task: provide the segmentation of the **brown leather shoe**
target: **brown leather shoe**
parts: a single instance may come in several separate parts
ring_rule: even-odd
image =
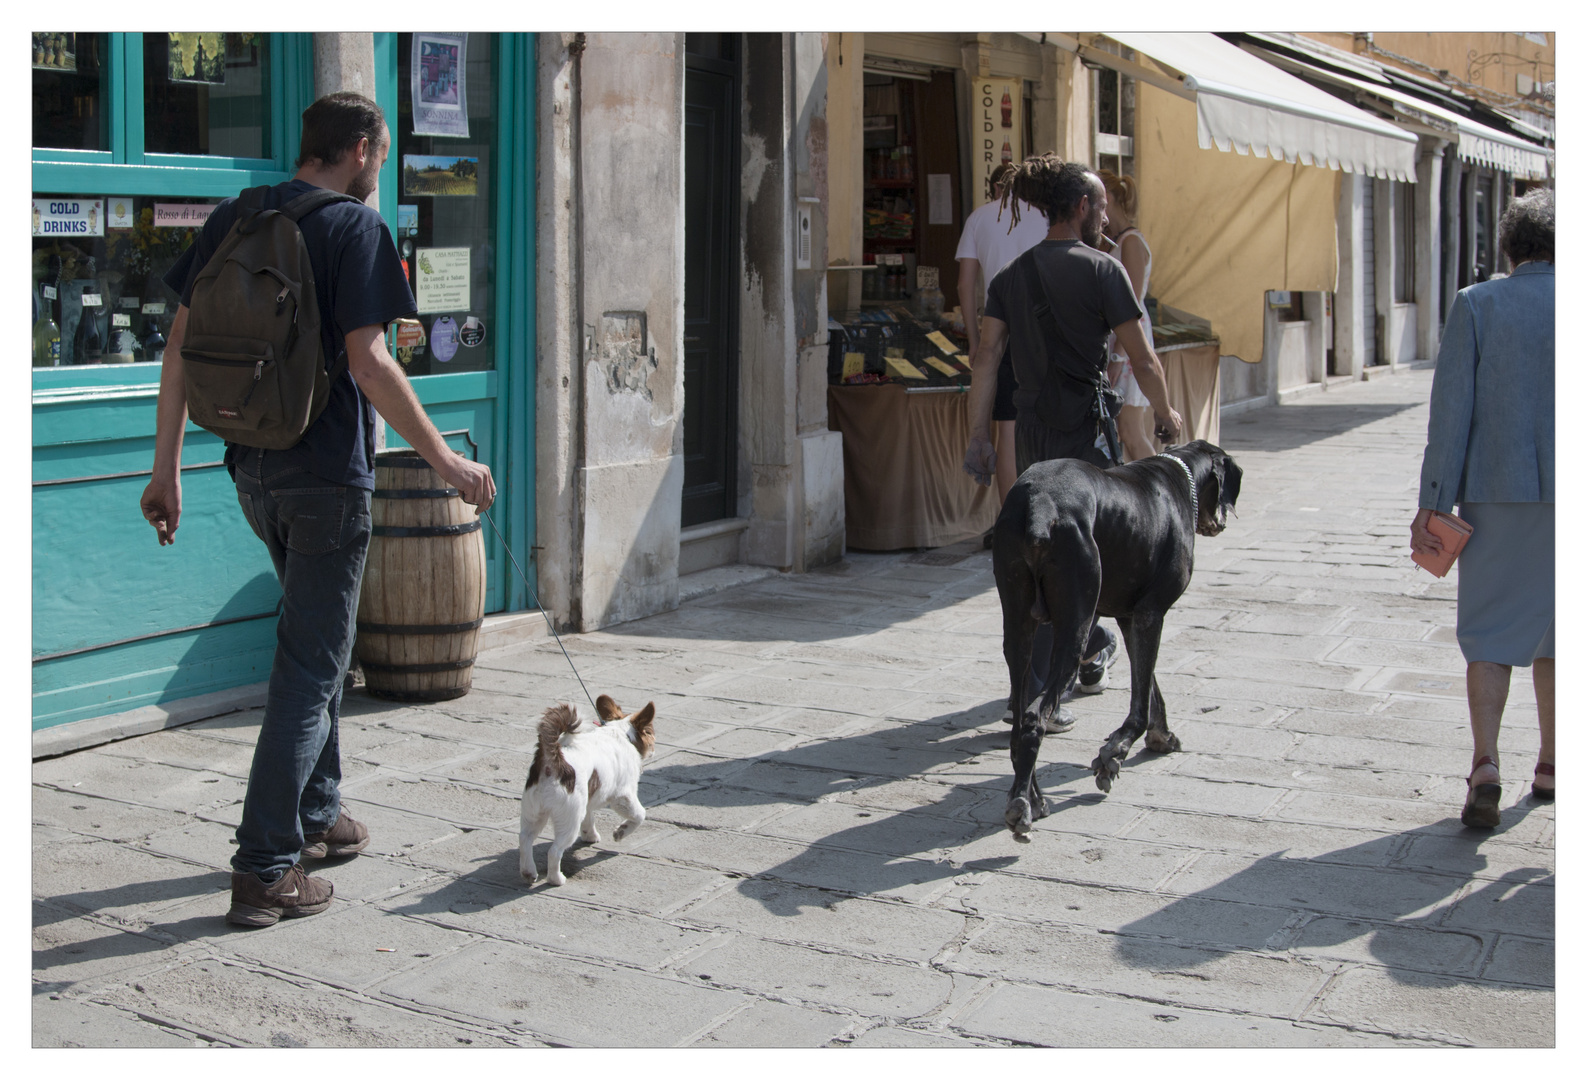
[[[233,925],[255,928],[273,925],[281,919],[307,916],[322,912],[330,905],[334,889],[330,882],[308,875],[299,864],[295,864],[273,884],[266,884],[257,874],[232,872],[232,904],[226,918]]]
[[[305,836],[305,841],[301,853],[301,858],[323,859],[352,855],[364,849],[369,841],[369,834],[366,827],[352,818],[343,807],[336,822],[326,831]]]

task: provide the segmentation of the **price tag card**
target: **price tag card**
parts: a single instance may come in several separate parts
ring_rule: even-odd
[[[131,323],[130,316],[123,313],[113,313],[111,323],[112,327],[120,328],[123,327],[130,327]]]
[[[844,355],[842,371],[842,378],[849,378],[863,373],[865,354],[858,352],[848,352]]]
[[[166,310],[166,303],[161,301],[143,303],[141,310],[143,314],[164,314]]]
[[[95,293],[84,292],[80,294],[82,307],[98,307],[103,305],[102,295]]]
[[[47,300],[53,300],[57,299],[58,293],[56,287],[49,285],[45,285],[42,289],[43,298]]]
[[[915,380],[926,380],[926,375],[908,361],[900,357],[888,356],[885,361],[888,368],[896,377]]]
[[[939,330],[926,334],[926,338],[946,354],[951,356],[959,352],[958,347]]]
[[[140,304],[139,298],[135,296],[124,296],[120,299],[119,306],[126,309],[131,309],[135,310],[139,308]]]
[[[961,373],[956,369],[936,356],[927,356],[925,359],[928,364],[943,374],[952,377],[956,377]]]

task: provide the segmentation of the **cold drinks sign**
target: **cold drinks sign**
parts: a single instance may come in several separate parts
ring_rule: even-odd
[[[33,199],[32,215],[33,237],[63,236],[74,237],[98,237],[104,235],[105,222],[104,199]]]
[[[1023,88],[1021,80],[981,80],[974,84],[975,90],[975,205],[979,206],[989,200],[988,183],[992,171],[1005,162],[1019,163],[1024,159],[1023,134]]]

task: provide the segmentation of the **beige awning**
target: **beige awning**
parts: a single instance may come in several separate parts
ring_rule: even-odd
[[[1171,72],[1167,79],[1095,47],[1081,45],[1082,58],[1146,79],[1153,84],[1195,101],[1199,146],[1212,148],[1415,183],[1416,136],[1339,99],[1209,33],[1120,32],[1105,35],[1147,57]]]

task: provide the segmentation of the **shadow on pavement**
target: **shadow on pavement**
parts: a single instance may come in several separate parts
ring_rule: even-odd
[[[1006,831],[1003,814],[1012,774],[1008,753],[1010,729],[1000,723],[1002,699],[969,710],[876,731],[820,741],[742,761],[657,765],[644,773],[648,781],[687,787],[654,806],[680,804],[714,808],[762,805],[792,800],[854,810],[858,823],[814,838],[789,840],[806,845],[798,854],[740,883],[739,890],[779,916],[796,916],[808,904],[789,894],[765,895],[753,883],[767,879],[870,896],[897,890],[929,891],[934,883],[967,873],[1004,869],[1019,862],[1013,854],[954,864],[944,854],[981,837]],[[901,809],[890,806],[870,817],[863,800],[815,803],[823,794],[854,794],[909,780],[941,789],[939,798]],[[1045,791],[1091,776],[1087,768],[1071,762],[1051,761],[1038,768],[1038,782]],[[973,764],[984,760],[993,776],[974,782],[939,782],[928,771],[935,766]],[[1082,795],[1048,799],[1049,817],[1104,799],[1100,791]],[[922,785],[913,790],[921,798],[939,794]],[[735,834],[723,831],[724,843]]]
[[[1114,954],[1130,966],[1161,967],[1163,940],[1185,945],[1176,963],[1193,967],[1239,951],[1271,955],[1292,949],[1314,953],[1360,953],[1351,943],[1361,939],[1367,952],[1400,983],[1431,984],[1475,972],[1484,955],[1483,933],[1547,926],[1551,937],[1554,920],[1554,871],[1541,867],[1519,867],[1483,883],[1459,901],[1465,918],[1444,922],[1452,900],[1474,875],[1488,867],[1480,843],[1514,826],[1531,808],[1523,803],[1506,811],[1500,829],[1493,834],[1463,829],[1452,819],[1307,858],[1289,858],[1282,852],[1263,857],[1237,873],[1120,928]],[[1225,912],[1222,920],[1207,918],[1210,911]]]

